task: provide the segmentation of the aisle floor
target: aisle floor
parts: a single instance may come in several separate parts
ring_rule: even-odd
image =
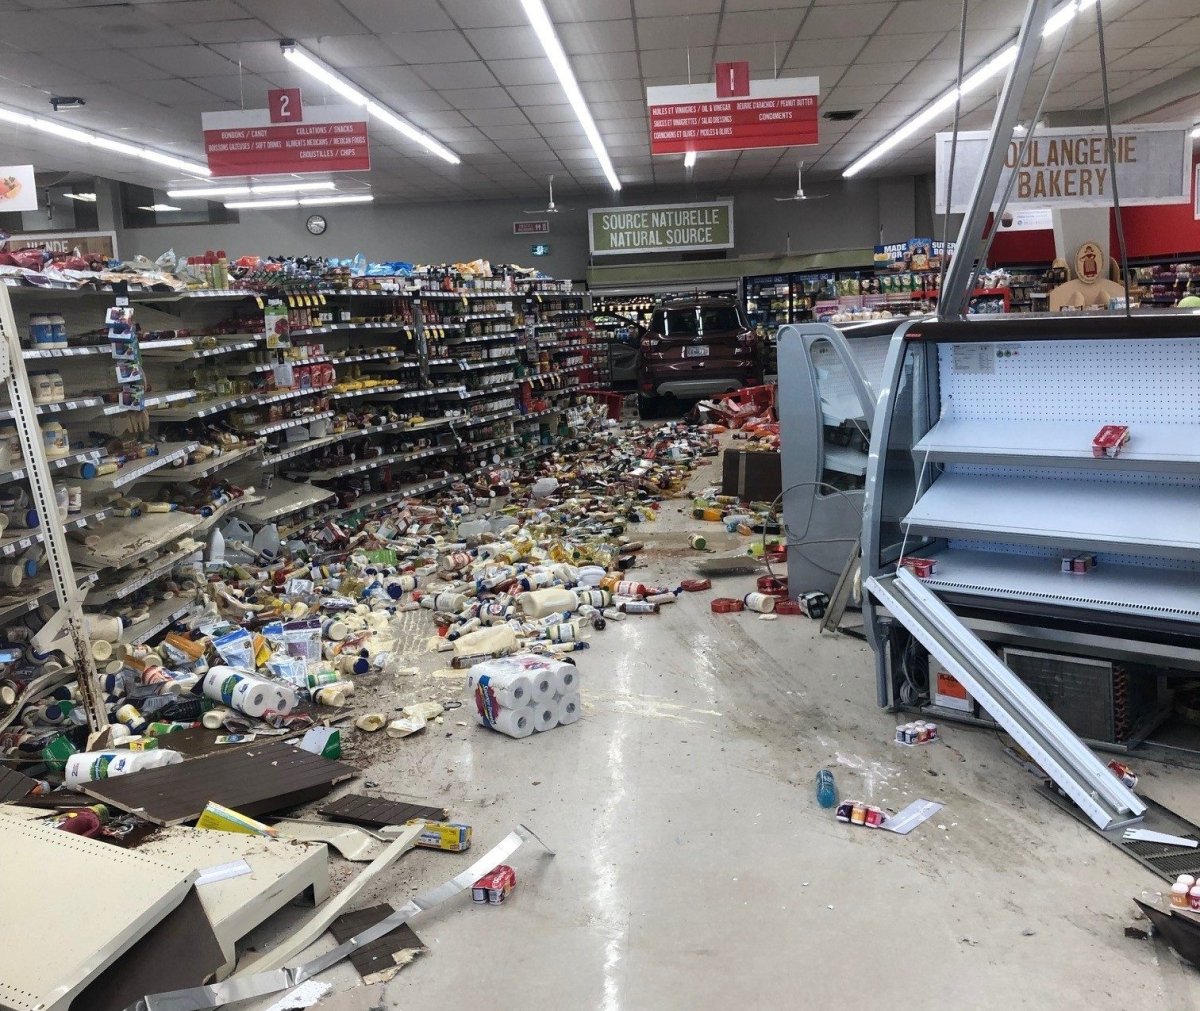
[[[528,843],[513,859],[520,881],[508,904],[487,908],[458,899],[413,922],[430,951],[386,985],[364,987],[347,964],[322,976],[339,990],[321,1009],[460,1007],[479,1001],[495,1008],[650,1009],[791,1006],[851,1007],[888,1001],[977,1008],[1200,1007],[1195,975],[1158,943],[1125,939],[1134,896],[1160,884],[1140,867],[1034,794],[1035,780],[1004,755],[995,734],[946,726],[943,744],[911,750],[892,744],[896,718],[876,708],[871,651],[853,638],[822,636],[809,619],[711,615],[706,594],[694,594],[656,616],[632,618],[593,636],[591,650],[578,654],[587,716],[575,725],[517,742],[479,729],[458,709],[437,732],[380,745],[365,774],[384,795],[434,800],[475,827],[475,853],[482,853],[517,823],[527,823],[558,852],[550,859]],[[907,838],[844,825],[816,805],[812,778],[821,767],[833,768],[841,795],[865,799],[895,811],[917,797],[941,801],[945,809]],[[463,857],[417,850],[368,888],[363,903],[404,899],[459,872]],[[650,546],[638,575],[676,581],[690,569],[683,503],[670,503],[658,523],[643,528]],[[1187,814],[1200,814],[1194,773],[1148,764],[1142,770],[1145,792]],[[432,675],[441,662],[431,655],[391,702],[465,697],[457,681]],[[747,592],[744,577],[726,582],[728,592]],[[338,866],[335,886],[358,871]]]

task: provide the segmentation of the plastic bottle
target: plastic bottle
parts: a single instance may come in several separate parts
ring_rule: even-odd
[[[831,808],[835,806],[837,801],[837,791],[833,773],[826,768],[819,771],[816,776],[816,794],[818,802],[822,808]]]
[[[520,593],[515,602],[525,618],[535,620],[557,612],[573,612],[578,608],[579,600],[574,592],[564,587],[549,587],[545,589]]]

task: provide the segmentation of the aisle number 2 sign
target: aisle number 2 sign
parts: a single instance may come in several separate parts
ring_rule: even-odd
[[[268,106],[271,123],[289,123],[302,121],[303,115],[301,92],[300,88],[282,88],[267,90]]]

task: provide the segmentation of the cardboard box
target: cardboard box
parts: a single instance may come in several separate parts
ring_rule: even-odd
[[[772,451],[749,451],[742,449],[725,449],[723,457],[722,494],[737,496],[743,500],[770,502],[780,495],[782,488],[780,453]]]

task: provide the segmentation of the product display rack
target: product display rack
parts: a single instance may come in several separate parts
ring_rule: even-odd
[[[65,427],[70,451],[47,461],[52,471],[82,490],[81,510],[66,525],[89,534],[69,550],[95,587],[85,606],[136,621],[135,634],[150,639],[171,624],[204,553],[204,543],[213,529],[234,515],[254,527],[276,522],[285,536],[303,534],[321,524],[431,493],[551,451],[580,390],[608,383],[593,336],[587,299],[567,282],[459,281],[448,291],[443,278],[415,276],[325,283],[302,290],[149,292],[130,284],[125,292],[9,287],[22,315],[62,314],[68,347],[27,347],[22,354],[33,372],[54,369],[61,375],[62,399],[34,405],[41,425],[56,421]],[[122,389],[103,326],[109,308],[126,300],[138,329],[144,412],[117,401]],[[17,556],[42,542],[38,530],[0,540],[0,556]],[[150,632],[141,615],[149,608],[166,623]],[[84,464],[109,472],[88,479],[71,477]],[[26,469],[14,464],[6,479],[20,482]],[[102,441],[129,449],[114,459]]]
[[[900,553],[932,560],[934,569],[919,581],[955,608],[962,621],[994,649],[1037,649],[1061,662],[1082,655],[1138,681],[1145,706],[1118,713],[1116,737],[1092,742],[1110,748],[1155,747],[1171,684],[1200,673],[1200,535],[1196,521],[1200,479],[1200,336],[1192,319],[1178,316],[1076,317],[912,324],[896,339],[883,384],[888,393],[876,419],[886,419],[878,468],[873,465],[864,534],[864,564],[896,608],[901,606],[893,573]],[[884,650],[880,676],[881,698],[898,699],[905,681],[917,677],[906,659]],[[1130,440],[1117,456],[1093,453],[1092,440],[1103,424],[1128,424]],[[1070,724],[1080,710],[1067,692],[1060,715]],[[920,629],[923,619],[905,612],[904,624]],[[988,718],[974,710],[942,718]],[[1061,561],[1084,558],[1080,572]],[[938,709],[930,693],[920,705]],[[1071,386],[1072,396],[1061,397],[1061,383]],[[1177,731],[1170,748],[1183,748]]]

